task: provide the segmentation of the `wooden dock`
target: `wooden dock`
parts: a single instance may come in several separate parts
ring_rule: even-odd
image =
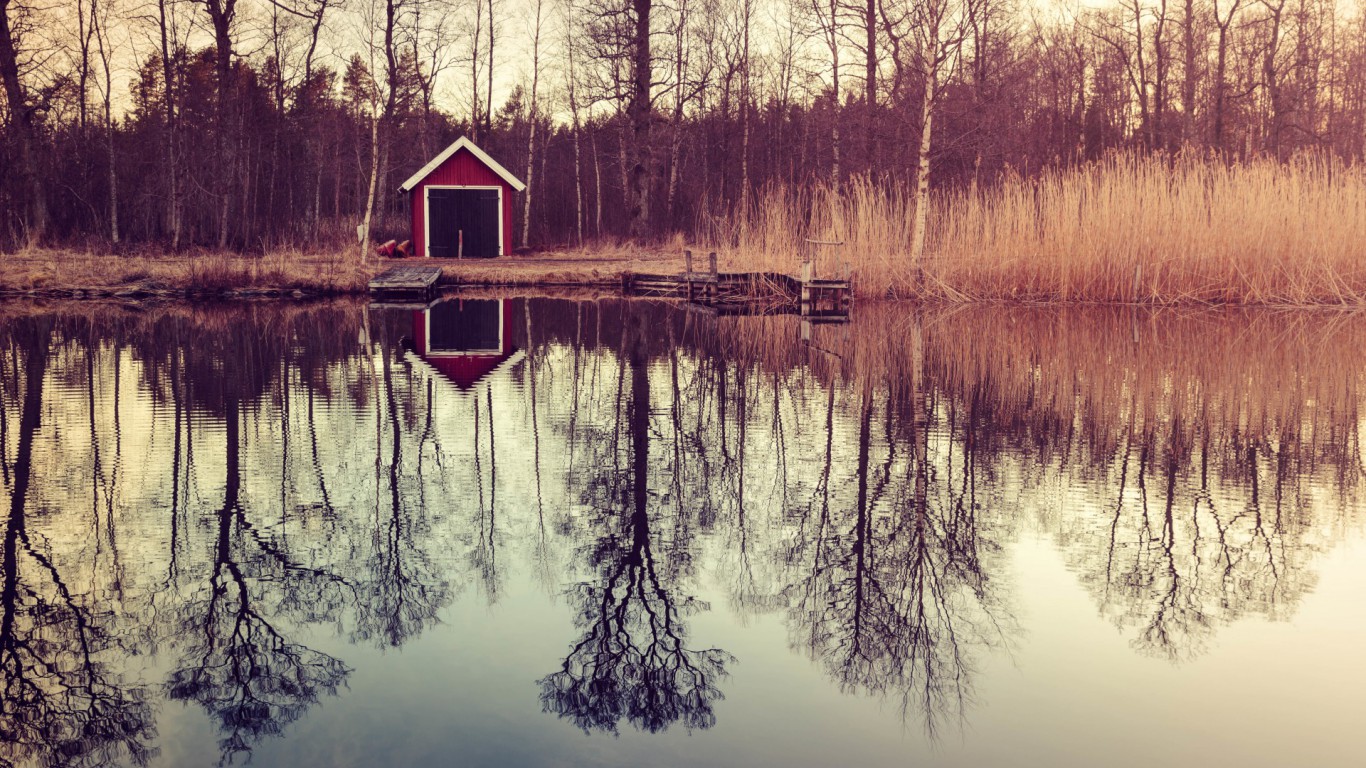
[[[849,279],[816,279],[813,262],[804,263],[801,277],[772,272],[730,273],[717,271],[715,252],[708,255],[708,270],[694,271],[691,252],[685,252],[685,271],[675,275],[651,274],[628,274],[623,276],[623,292],[628,295],[676,298],[688,301],[690,309],[716,315],[752,315],[797,314],[803,317],[819,318],[827,322],[839,322],[848,318],[852,302],[852,285]]]
[[[442,268],[435,266],[404,266],[392,267],[369,281],[369,291],[373,299],[404,302],[420,302],[430,298],[442,273]]]

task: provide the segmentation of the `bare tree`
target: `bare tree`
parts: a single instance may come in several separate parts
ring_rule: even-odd
[[[536,152],[537,125],[540,121],[538,100],[540,68],[540,47],[544,0],[533,0],[534,15],[532,33],[532,75],[529,108],[529,125],[527,151],[527,168],[525,177],[526,189],[523,194],[524,203],[521,240],[524,247],[529,244]]]
[[[92,32],[95,38],[103,75],[101,89],[104,115],[106,156],[108,167],[108,221],[110,240],[116,246],[120,241],[118,207],[119,203],[117,166],[115,154],[115,124],[113,112],[113,59],[115,55],[114,43],[109,30],[113,0],[91,0],[90,16]]]
[[[841,108],[840,81],[840,53],[843,24],[841,7],[838,0],[810,0],[812,4],[811,8],[823,41],[829,53],[831,86],[831,145],[832,149],[831,178],[832,184],[838,187],[841,181],[841,142],[839,112]]]
[[[46,234],[48,223],[48,212],[45,189],[38,170],[38,151],[35,132],[35,114],[41,106],[42,97],[35,103],[25,85],[21,82],[18,45],[14,31],[13,20],[28,13],[29,9],[16,0],[0,0],[0,83],[3,87],[9,118],[9,126],[17,148],[19,185],[27,197],[29,215],[25,223],[27,239],[34,243],[41,242]]]
[[[438,6],[430,13],[425,13],[431,0],[414,0],[412,9],[411,52],[413,63],[413,74],[421,102],[421,114],[419,126],[419,138],[422,156],[430,156],[434,151],[431,142],[431,136],[436,85],[441,74],[455,63],[451,48],[453,42],[450,27],[450,17]]]
[[[392,115],[398,82],[398,66],[394,45],[399,16],[397,0],[373,0],[364,8],[362,19],[368,57],[368,66],[365,71],[370,133],[370,169],[368,187],[364,202],[364,215],[359,233],[360,247],[360,259],[363,263],[368,259],[370,235],[376,204],[383,163],[381,133],[382,124]],[[374,73],[382,60],[386,75],[382,86]],[[382,39],[377,39],[377,29],[382,31]]]
[[[887,1],[883,5],[884,28],[889,39],[895,40],[898,51],[908,49],[918,67],[921,83],[919,107],[919,137],[910,256],[912,263],[918,265],[923,257],[928,216],[934,114],[941,81],[956,64],[969,30],[970,4],[975,0],[913,0],[907,5],[896,6]]]
[[[576,244],[583,245],[584,210],[584,197],[582,172],[581,139],[582,126],[580,115],[579,89],[576,51],[578,47],[575,8],[575,0],[562,0],[562,11],[564,18],[563,48],[567,66],[565,77],[566,94],[570,111],[574,164],[575,218],[573,229]]]

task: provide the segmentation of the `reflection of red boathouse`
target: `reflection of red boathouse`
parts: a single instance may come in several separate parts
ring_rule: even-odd
[[[452,298],[437,302],[424,309],[412,311],[412,327],[413,353],[463,391],[471,388],[482,379],[521,354],[512,344],[510,299],[466,299]]]

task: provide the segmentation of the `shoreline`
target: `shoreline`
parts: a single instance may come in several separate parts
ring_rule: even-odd
[[[25,299],[163,301],[307,300],[369,296],[369,279],[394,266],[412,265],[442,266],[443,274],[436,287],[443,292],[467,289],[544,289],[604,292],[629,298],[622,288],[625,275],[645,273],[681,273],[686,268],[680,245],[669,247],[613,248],[545,251],[485,260],[382,259],[373,256],[362,264],[351,255],[286,253],[246,256],[199,252],[160,256],[79,253],[47,249],[0,256],[0,301]],[[1308,309],[1350,311],[1366,310],[1366,295],[1302,302],[1199,298],[1189,294],[1124,301],[1106,297],[1030,295],[1024,292],[989,296],[949,295],[934,290],[918,295],[884,293],[859,285],[855,274],[855,300],[859,302],[904,301],[928,305],[961,306],[999,305],[1060,307],[1085,306],[1189,309],[1254,308],[1274,310]],[[719,266],[722,271],[756,271],[764,268],[737,254],[720,254]]]
[[[88,299],[175,300],[292,299],[367,296],[369,279],[392,267],[410,264],[441,266],[443,273],[437,288],[480,287],[551,287],[597,289],[620,287],[625,274],[647,272],[682,272],[684,257],[656,249],[602,251],[564,251],[445,263],[424,259],[371,259],[359,264],[352,255],[302,254],[270,254],[257,257],[194,253],[172,256],[123,256],[44,250],[0,257],[0,299],[44,298],[81,300]]]

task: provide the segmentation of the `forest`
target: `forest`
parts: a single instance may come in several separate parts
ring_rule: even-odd
[[[929,190],[971,190],[1085,167],[1119,157],[1219,164],[1291,163],[1308,153],[1331,164],[1357,164],[1366,148],[1366,13],[1335,0],[1116,0],[1096,4],[994,0],[57,0],[0,0],[0,250],[44,246],[98,251],[214,249],[247,252],[353,248],[357,230],[379,239],[404,233],[407,204],[397,185],[456,137],[466,134],[530,185],[517,201],[515,243],[534,248],[620,240],[658,242],[707,229],[710,221],[752,212],[777,190],[903,186],[913,255],[923,251]]]

